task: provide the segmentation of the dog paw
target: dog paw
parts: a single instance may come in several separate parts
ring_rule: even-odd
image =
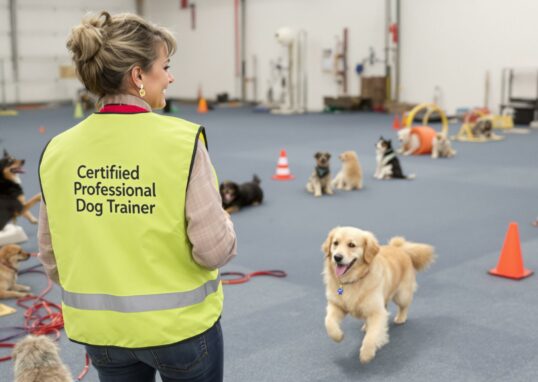
[[[361,328],[362,333],[363,332],[366,332],[367,330],[367,325],[368,324],[364,323]]]
[[[344,334],[341,329],[337,328],[333,328],[327,327],[327,332],[330,338],[334,341],[338,343],[342,341],[344,337]]]
[[[393,323],[400,325],[405,323],[407,319],[407,317],[403,315],[397,315],[394,319]]]
[[[363,345],[360,350],[360,354],[359,358],[361,363],[364,364],[369,363],[375,356],[376,351],[375,347],[371,346],[365,346]]]
[[[30,219],[29,218],[29,222],[32,224],[37,224],[38,222],[38,220],[34,218]]]

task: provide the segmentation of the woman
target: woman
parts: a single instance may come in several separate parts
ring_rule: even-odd
[[[168,72],[170,58],[177,45],[169,31],[151,24],[132,14],[111,15],[103,11],[99,16],[90,16],[73,29],[67,43],[80,78],[87,89],[99,97],[102,108],[79,124],[52,139],[43,152],[39,171],[43,200],[41,207],[38,233],[41,259],[49,275],[62,289],[63,312],[66,332],[71,340],[85,345],[101,381],[154,381],[157,369],[163,381],[223,381],[223,344],[220,323],[223,296],[218,269],[236,255],[236,237],[229,215],[222,209],[217,180],[207,152],[204,128],[190,122],[150,112],[165,107],[165,91],[175,78]]]

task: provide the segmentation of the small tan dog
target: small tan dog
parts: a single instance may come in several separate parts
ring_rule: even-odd
[[[17,344],[13,351],[14,372],[15,382],[72,382],[73,378],[68,368],[60,359],[58,346],[52,340],[45,336],[35,336],[29,335]]]
[[[0,299],[15,298],[19,298],[27,296],[30,294],[30,287],[16,283],[17,279],[19,261],[26,261],[31,255],[23,250],[20,246],[13,244],[9,244],[0,248]]]
[[[323,194],[333,195],[333,192],[331,184],[330,167],[329,161],[331,157],[331,154],[327,152],[318,152],[313,156],[316,160],[316,166],[312,174],[309,178],[306,187],[307,191],[314,194],[317,198]]]
[[[377,350],[389,342],[387,303],[392,300],[399,308],[394,323],[402,324],[406,321],[409,307],[416,289],[416,272],[425,269],[435,258],[433,246],[425,244],[407,242],[403,237],[393,237],[388,245],[380,246],[373,233],[352,227],[336,227],[330,231],[322,247],[325,257],[324,269],[323,273],[328,303],[325,324],[328,335],[336,342],[340,342],[344,335],[340,327],[341,322],[347,313],[365,321],[362,329],[365,333],[360,352],[360,361],[365,364],[373,359]]]
[[[433,159],[442,158],[449,158],[455,156],[456,152],[452,147],[449,139],[446,134],[443,133],[438,131],[432,141],[432,152],[431,156]]]
[[[349,191],[354,189],[361,190],[363,183],[362,171],[358,157],[355,151],[345,151],[338,156],[342,163],[342,167],[331,183],[335,189]]]

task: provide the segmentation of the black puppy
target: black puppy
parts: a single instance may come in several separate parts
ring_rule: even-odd
[[[20,215],[25,216],[31,223],[36,224],[38,220],[31,214],[30,209],[41,200],[41,195],[37,194],[28,201],[25,200],[24,194],[20,182],[19,174],[24,172],[23,168],[25,161],[22,159],[16,159],[9,154],[5,149],[4,155],[0,160],[0,229],[3,229],[8,222]]]
[[[254,174],[251,182],[247,182],[240,185],[231,181],[226,181],[220,184],[220,194],[222,199],[223,207],[227,212],[231,213],[239,211],[242,207],[261,204],[263,200],[263,192],[260,186],[261,180]]]

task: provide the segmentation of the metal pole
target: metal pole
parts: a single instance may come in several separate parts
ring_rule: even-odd
[[[402,32],[401,23],[401,13],[400,0],[396,0],[396,17],[397,33],[396,31],[398,37],[395,46],[396,53],[395,68],[396,72],[395,77],[396,75],[395,92],[395,102],[399,102],[400,94],[400,67],[401,59],[400,61],[401,51],[401,30]]]
[[[385,66],[386,88],[386,93],[385,98],[390,101],[391,97],[391,72],[389,59],[390,55],[390,44],[389,31],[391,16],[391,0],[386,0],[385,3],[386,10],[385,31]]]
[[[246,103],[246,48],[245,50],[246,42],[246,0],[241,0],[240,4],[241,4],[240,10],[241,16],[241,33],[240,37],[241,41],[241,101]]]
[[[18,52],[17,29],[17,5],[16,0],[10,0],[9,4],[10,20],[10,32],[11,48],[12,68],[14,81],[15,97],[15,102],[19,102],[19,79]]]
[[[144,4],[145,0],[136,0],[136,13],[141,16],[144,16]]]
[[[7,109],[7,104],[5,84],[4,62],[4,59],[0,59],[0,72],[1,78],[0,76],[1,81],[2,93],[2,101],[0,105],[0,110],[5,109],[3,110]]]

